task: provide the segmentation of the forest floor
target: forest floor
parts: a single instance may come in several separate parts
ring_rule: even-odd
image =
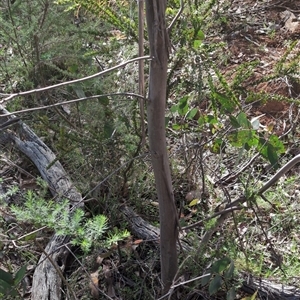
[[[255,67],[254,75],[245,82],[242,87],[246,96],[252,92],[261,92],[263,100],[257,99],[250,104],[243,103],[245,109],[252,118],[259,118],[260,124],[280,137],[291,136],[287,142],[287,152],[293,155],[300,153],[300,131],[298,127],[299,119],[298,107],[300,91],[300,81],[291,79],[287,74],[280,77],[273,78],[274,70],[285,67],[279,63],[286,56],[291,58],[291,65],[300,52],[300,0],[275,0],[267,1],[247,0],[233,1],[228,11],[221,13],[226,20],[225,24],[215,36],[210,38],[213,42],[217,39],[226,43],[223,56],[218,59],[223,62],[219,64],[221,72],[229,82],[233,80],[239,65],[247,62],[260,61]],[[293,286],[300,290],[300,269],[299,252],[300,242],[299,229],[300,199],[298,201],[300,181],[295,171],[289,175],[293,178],[291,191],[282,191],[277,197],[285,197],[286,201],[275,209],[276,213],[269,207],[263,207],[261,213],[263,222],[270,223],[271,218],[276,218],[279,210],[290,213],[281,218],[276,225],[277,231],[273,234],[269,232],[266,239],[259,236],[262,232],[252,232],[247,228],[250,223],[258,226],[259,222],[252,212],[245,211],[250,217],[238,225],[239,239],[256,249],[256,254],[250,257],[249,272],[254,270],[255,276],[265,276],[269,273],[268,280]],[[26,232],[30,232],[28,224],[19,224],[5,209],[0,207],[0,213],[2,217],[0,221],[0,268],[6,271],[17,270],[24,265],[26,258],[32,262],[27,267],[27,275],[25,279],[27,288],[23,299],[30,299],[30,289],[33,271],[41,253],[40,245],[44,246],[53,233],[48,231],[48,238],[44,231],[42,236],[38,236],[39,240],[38,246],[31,242],[31,236],[25,237],[25,244],[19,245],[18,239]],[[88,273],[93,277],[99,276],[99,286],[113,297],[116,290],[125,285],[130,289],[134,289],[134,283],[126,272],[130,269],[138,277],[144,272],[151,277],[158,276],[157,268],[150,269],[149,264],[154,261],[142,262],[143,257],[149,258],[149,254],[144,253],[153,251],[147,247],[140,253],[134,249],[138,246],[138,242],[134,245],[125,242],[124,248],[132,247],[131,254],[139,256],[136,260],[128,259],[127,264],[116,263],[113,259],[107,265],[103,264],[102,268],[103,272],[99,275],[90,265]],[[22,192],[7,201],[19,205],[22,201],[22,195],[29,189],[39,189],[34,178],[39,175],[29,160],[23,157],[12,161],[13,145],[5,146],[1,154],[0,167],[0,176],[3,180],[0,184],[0,197],[13,186],[18,186]],[[71,265],[69,272],[74,271],[71,279],[76,286],[76,292],[79,299],[91,299],[86,294],[89,289],[93,295],[94,289],[81,274],[83,267],[72,263],[76,265],[77,271]],[[204,290],[190,293],[188,299],[224,299],[222,294],[209,298]],[[113,276],[104,270],[110,268],[109,264],[113,265],[117,270]],[[248,295],[243,291],[239,291],[236,299],[244,299]],[[251,232],[252,238],[246,242],[246,231]],[[261,252],[270,252],[270,256],[260,257]],[[160,280],[156,278],[148,281],[157,284]],[[285,253],[290,253],[289,261],[286,261]],[[190,221],[190,217],[183,214],[182,218]],[[242,263],[237,260],[237,266],[243,268]],[[8,260],[12,270],[6,269]],[[176,190],[180,189],[180,184],[173,186]],[[228,228],[234,231],[234,225],[230,224]],[[255,263],[264,267],[255,269]],[[295,46],[289,51],[290,45],[294,42]],[[97,255],[86,259],[95,260]],[[278,102],[278,97],[287,100]],[[100,296],[96,293],[97,299],[105,299]],[[137,299],[141,299],[139,294],[135,294]],[[90,260],[87,264],[96,265]],[[113,279],[118,282],[111,285]],[[144,270],[138,269],[141,264]],[[282,271],[284,263],[287,267]],[[274,195],[273,201],[278,201]],[[94,282],[98,284],[98,278]]]
[[[263,94],[271,94],[268,100],[261,105],[264,101],[258,102],[256,106],[252,110],[254,115],[264,115],[260,120],[265,125],[272,124],[278,135],[284,134],[284,121],[289,119],[290,104],[279,101],[273,100],[277,94],[282,97],[299,99],[300,85],[298,81],[289,81],[287,76],[277,79],[260,82],[263,77],[273,74],[279,63],[286,53],[292,41],[296,42],[296,45],[291,52],[286,54],[291,57],[299,52],[300,44],[298,41],[300,36],[300,21],[299,17],[300,11],[300,1],[249,1],[233,1],[233,5],[228,14],[229,21],[224,38],[228,43],[228,65],[223,69],[223,74],[230,74],[229,77],[235,75],[230,72],[237,68],[240,64],[257,60],[261,62],[255,69],[254,75],[245,83],[244,88],[248,91],[260,92]]]

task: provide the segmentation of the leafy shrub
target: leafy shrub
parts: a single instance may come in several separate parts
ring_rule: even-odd
[[[11,210],[19,221],[32,223],[38,226],[45,226],[54,230],[57,235],[67,235],[71,236],[71,244],[80,246],[82,250],[86,253],[90,251],[92,246],[96,244],[106,247],[110,247],[118,242],[129,236],[129,232],[127,230],[121,231],[120,230],[108,231],[108,219],[103,215],[98,215],[90,219],[85,218],[83,209],[77,209],[71,214],[69,210],[70,204],[68,200],[64,200],[59,203],[51,201],[47,201],[32,191],[30,190],[26,193],[24,206],[12,206]],[[108,236],[104,237],[107,232]]]

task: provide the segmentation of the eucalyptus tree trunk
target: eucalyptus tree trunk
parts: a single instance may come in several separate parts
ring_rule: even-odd
[[[149,91],[147,109],[149,140],[152,162],[154,173],[159,204],[160,224],[160,245],[161,267],[161,277],[163,285],[163,294],[168,291],[177,272],[178,265],[177,260],[177,250],[176,246],[178,235],[178,231],[177,212],[174,199],[169,161],[166,145],[165,114],[166,96],[167,74],[169,40],[165,20],[165,13],[167,0],[146,0],[146,15],[151,57]]]

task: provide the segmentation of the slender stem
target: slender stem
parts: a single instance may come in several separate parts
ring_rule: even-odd
[[[298,163],[300,162],[300,154],[299,154],[296,156],[288,162],[280,169],[277,172],[262,188],[258,191],[258,195],[260,195],[262,194],[273,185],[285,174],[293,167]]]
[[[144,55],[144,0],[140,0],[138,1],[139,5],[139,57],[143,57]],[[139,63],[139,94],[145,96],[145,92],[144,71],[144,60],[140,60]],[[139,103],[140,107],[141,126],[142,146],[145,144],[145,121],[144,112],[145,110],[144,105],[145,107],[144,99],[140,99]]]
[[[103,71],[86,77],[74,80],[68,81],[50,86],[45,87],[28,91],[16,93],[9,96],[1,100],[0,103],[1,104],[10,100],[18,96],[23,96],[36,93],[39,92],[50,90],[60,87],[72,84],[77,83],[96,78],[103,75],[123,67],[128,64],[131,63],[141,60],[151,60],[150,56],[144,56],[142,57],[138,57],[124,62],[120,64]],[[1,92],[0,95],[1,97]]]

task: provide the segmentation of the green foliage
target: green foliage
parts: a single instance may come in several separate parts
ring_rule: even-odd
[[[64,200],[59,203],[52,201],[47,201],[32,191],[30,189],[25,196],[25,200],[24,207],[12,205],[11,210],[19,221],[32,223],[38,226],[46,226],[54,230],[59,235],[67,235],[71,236],[71,244],[80,246],[82,250],[86,253],[90,251],[92,246],[97,243],[106,247],[109,247],[129,236],[129,232],[127,230],[121,231],[115,228],[112,232],[108,231],[108,219],[103,215],[98,215],[90,219],[86,219],[82,209],[77,209],[72,213],[69,212],[70,204],[68,200]],[[106,239],[104,235],[108,233],[108,237]]]
[[[19,190],[17,186],[13,186],[9,188],[6,192],[2,194],[1,192],[0,197],[0,203],[2,206],[5,202],[6,198],[10,197],[16,194],[18,191]],[[1,177],[0,179],[1,181]]]
[[[285,53],[275,67],[274,72],[254,81],[255,70],[261,63],[258,59],[239,63],[236,67],[224,69],[227,45],[220,42],[215,43],[210,40],[206,42],[206,33],[216,30],[216,22],[221,22],[223,27],[228,20],[222,20],[221,14],[212,12],[210,8],[218,6],[215,1],[204,1],[200,4],[193,1],[187,1],[182,16],[174,26],[176,35],[172,36],[172,41],[178,48],[170,63],[169,88],[169,94],[176,94],[176,102],[170,105],[170,112],[173,118],[167,115],[171,128],[179,133],[185,134],[189,133],[191,137],[204,131],[206,136],[209,134],[211,138],[210,149],[213,153],[223,153],[228,145],[238,149],[257,151],[277,169],[278,165],[278,158],[286,151],[283,142],[266,127],[261,126],[259,120],[252,120],[242,108],[243,98],[246,102],[259,101],[264,102],[270,100],[270,94],[261,92],[255,93],[246,88],[250,86],[255,86],[259,83],[277,79],[284,75],[293,76],[299,74],[299,51],[295,51],[296,42],[291,43]],[[278,95],[272,95],[272,100],[292,102],[289,98]],[[205,112],[198,110],[205,99],[209,104]],[[178,7],[179,3],[175,1],[170,4],[169,15],[174,15],[173,4]],[[174,81],[175,74],[181,74],[181,78]],[[198,121],[198,127],[194,121]]]
[[[0,50],[2,59],[0,63],[0,80],[5,83],[4,90],[7,92],[31,89],[35,87],[45,86],[71,79],[82,77],[95,73],[104,67],[106,61],[112,58],[115,60],[114,50],[120,51],[120,40],[124,43],[124,38],[112,34],[111,30],[120,29],[108,25],[106,19],[103,27],[103,16],[95,18],[84,12],[80,15],[66,10],[68,5],[56,5],[52,2],[32,1],[8,1],[4,4],[0,14],[0,27],[1,31],[0,40],[1,46]],[[95,1],[96,8],[105,10],[105,7],[113,12],[118,25],[128,27],[119,15],[119,11],[108,3],[101,4]],[[42,100],[39,96],[27,96],[27,100],[35,101]],[[128,7],[118,3],[120,9],[124,13],[129,13]],[[50,94],[55,99],[60,93]],[[48,91],[42,98],[50,97]],[[65,98],[67,93],[60,91]],[[75,23],[80,17],[80,24]],[[92,1],[86,1],[93,5]],[[87,95],[86,86],[84,90]],[[113,43],[114,39],[118,43]],[[30,103],[33,105],[38,103]],[[99,82],[97,83],[99,89]]]
[[[226,299],[231,300],[235,299],[235,295],[236,295],[234,287],[229,288],[230,282],[233,278],[234,272],[234,262],[230,259],[225,257],[213,263],[211,267],[206,271],[207,276],[203,277],[201,281],[201,285],[205,287],[208,283],[208,289],[211,296],[215,294],[225,285],[227,289],[227,295]]]
[[[214,91],[214,99],[218,101],[221,107],[220,113],[215,115],[206,114],[199,117],[198,120],[198,124],[200,127],[198,131],[202,130],[206,127],[210,128],[212,135],[223,129],[223,125],[221,119],[228,116],[230,123],[234,130],[229,134],[222,138],[215,138],[211,150],[214,153],[219,153],[225,149],[227,143],[228,143],[237,148],[241,148],[248,151],[254,148],[266,159],[268,160],[274,168],[279,168],[278,161],[279,155],[285,152],[285,149],[283,143],[276,135],[270,134],[266,130],[262,130],[258,118],[256,118],[250,121],[244,112],[240,112],[235,117],[234,112],[237,109],[236,102],[231,100],[232,99]],[[179,100],[178,104],[174,104],[169,110],[174,114],[180,116],[180,121],[173,124],[172,127],[175,130],[190,130],[196,127],[189,122],[194,119],[198,111],[197,109],[189,107],[189,96],[185,96]]]
[[[138,42],[137,31],[137,13],[132,14],[131,5],[129,1],[116,1],[112,2],[103,0],[102,1],[94,0],[58,0],[54,3],[62,5],[67,5],[67,11],[72,10],[79,18],[79,12],[83,9],[97,16],[107,23],[112,25],[116,29],[121,31]]]
[[[6,93],[22,91],[84,77],[98,72],[106,68],[132,57],[137,51],[134,35],[136,35],[136,18],[137,4],[126,2],[88,1],[76,2],[73,10],[68,10],[71,2],[59,5],[46,1],[32,0],[34,1],[6,1],[1,8],[0,17],[0,50],[1,54],[0,71],[1,92]],[[140,140],[140,126],[136,100],[125,96],[100,96],[104,94],[127,91],[136,92],[137,86],[135,80],[137,70],[131,66],[122,69],[118,73],[110,74],[104,78],[99,78],[41,93],[18,98],[7,103],[7,110],[12,111],[46,105],[73,99],[99,95],[99,98],[61,108],[51,109],[25,115],[26,122],[45,142],[56,153],[59,160],[63,162],[67,172],[73,174],[73,180],[83,193],[88,192],[91,181],[101,181],[119,165],[120,159],[124,162],[131,159],[136,153]],[[117,174],[111,179],[117,190],[124,184],[123,178],[131,175],[133,171],[129,168],[122,174]],[[91,165],[94,170],[91,175]]]
[[[219,39],[225,32],[216,31],[216,27],[231,26],[230,15],[218,11],[221,5],[217,0],[185,1],[185,7],[170,33],[173,51],[170,55],[167,101],[170,109],[166,119],[179,145],[180,133],[185,135],[186,146],[192,143],[197,147],[192,159],[185,157],[186,164],[201,169],[203,153],[208,150],[217,154],[226,153],[225,160],[219,155],[222,166],[236,155],[240,159],[257,151],[275,167],[278,163],[278,159],[284,148],[282,141],[259,122],[259,118],[252,119],[243,108],[243,102],[266,101],[270,99],[270,93],[247,91],[249,84],[254,87],[259,83],[287,76],[288,80],[299,73],[299,50],[295,55],[296,43],[291,43],[272,73],[253,81],[252,77],[259,60],[243,63],[238,60],[236,67],[228,70],[227,65],[232,59],[228,52],[227,42]],[[49,2],[35,1],[8,1],[4,3],[0,21],[1,66],[0,81],[5,83],[4,92],[18,91],[43,86],[89,75],[136,54],[137,4],[131,1],[58,0],[59,6]],[[100,209],[112,214],[118,200],[121,186],[128,186],[129,195],[125,196],[132,205],[155,223],[157,219],[157,209],[144,204],[154,199],[155,191],[148,160],[134,161],[123,173],[114,171],[139,153],[140,132],[138,118],[137,102],[127,97],[102,96],[97,99],[79,103],[71,107],[68,113],[50,110],[36,114],[32,113],[24,118],[57,154],[77,186],[84,192],[91,190],[90,181],[103,182],[98,195],[93,195]],[[79,209],[69,214],[69,203],[65,199],[58,204],[52,201],[44,202],[45,195],[43,191],[37,195],[29,191],[24,208],[14,208],[20,220],[51,228],[59,234],[72,236],[72,244],[80,246],[84,252],[89,252],[96,241],[108,248],[129,234],[125,231],[121,232],[112,225],[113,229],[109,231],[108,220],[113,223],[115,219],[101,215],[90,219],[86,218],[83,211]],[[137,67],[128,66],[115,74],[37,95],[19,99],[8,104],[10,110],[48,104],[64,100],[86,97],[124,90],[133,92],[137,90]],[[211,265],[206,285],[212,296],[226,287],[227,299],[235,299],[235,288],[231,287],[230,276],[234,268],[232,260],[225,258]],[[291,211],[289,216],[270,216],[273,230],[287,230],[296,224],[294,216]],[[180,6],[180,0],[169,0],[167,11],[167,24],[171,23]],[[281,203],[282,194],[275,191],[273,201],[280,212],[287,209]],[[214,188],[208,201],[213,206],[212,202],[223,197],[219,195],[218,188]],[[290,269],[299,274],[299,261],[290,260]],[[287,97],[272,94],[272,99],[279,101],[292,101]],[[203,230],[214,227],[216,218],[205,223]],[[210,182],[215,179],[205,167],[201,177],[210,176]],[[182,193],[183,185],[181,180],[180,184],[174,184],[174,190]],[[198,274],[202,266],[195,265],[188,268]],[[257,268],[257,256],[252,256],[251,267]],[[189,205],[193,208],[199,204],[199,200],[195,198]],[[258,239],[249,244],[252,248],[259,243],[262,234]],[[295,240],[292,250],[294,257],[298,246]],[[198,229],[192,232],[198,244]],[[197,174],[191,173],[191,181],[199,175],[199,169]],[[217,175],[222,175],[222,167],[216,169]],[[239,194],[239,182],[233,188]],[[232,247],[238,248],[237,241],[231,242]],[[268,270],[266,274],[274,274],[275,270]],[[9,190],[6,195],[13,194],[15,190]],[[134,276],[140,272],[133,268]],[[199,214],[191,216],[192,222]],[[182,160],[178,164],[182,170]],[[255,178],[255,188],[259,177]],[[239,179],[246,177],[242,173]],[[185,197],[181,193],[180,201]],[[143,289],[147,290],[143,280]],[[200,107],[207,104],[206,109]],[[215,155],[209,157],[215,159]]]
[[[10,297],[13,297],[13,299],[17,299],[20,295],[18,291],[19,286],[21,285],[21,281],[22,281],[25,275],[26,271],[26,265],[23,265],[18,271],[13,274],[4,270],[0,268],[0,296],[5,296],[5,299],[10,299]]]
[[[281,58],[276,64],[275,70],[275,74],[279,76],[294,75],[299,75],[299,67],[300,55],[300,51],[293,51],[297,45],[297,40],[293,41],[295,42],[292,42]]]

